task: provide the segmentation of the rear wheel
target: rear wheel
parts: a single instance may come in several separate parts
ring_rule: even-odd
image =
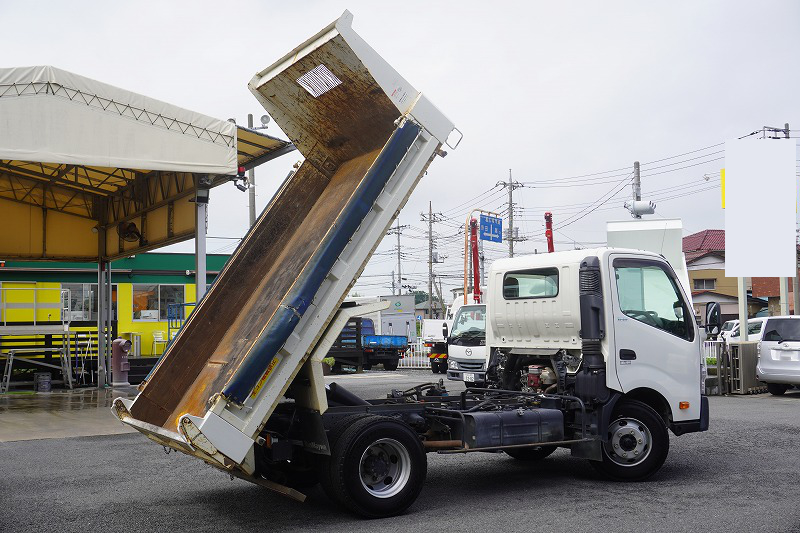
[[[393,371],[397,370],[398,366],[398,361],[392,361],[390,362],[388,361],[383,363],[384,369],[388,371]]]
[[[553,453],[557,448],[557,446],[539,446],[537,447],[519,448],[505,449],[505,453],[517,460],[530,461],[536,461],[544,459]]]
[[[322,471],[323,487],[330,498],[363,516],[373,518],[387,517],[401,513],[413,503],[419,494],[426,476],[427,462],[423,447],[415,431],[405,423],[388,417],[370,415],[351,422],[338,436],[329,434],[329,439],[333,437],[331,455],[323,459]]]
[[[621,481],[641,481],[647,479],[660,469],[666,459],[669,448],[669,436],[664,421],[652,408],[642,402],[631,400],[621,400],[614,410],[608,430],[608,441],[602,445],[602,461],[590,461],[591,465],[609,478]]]
[[[785,384],[767,383],[767,389],[770,394],[778,396],[782,395],[788,390],[789,386]]]

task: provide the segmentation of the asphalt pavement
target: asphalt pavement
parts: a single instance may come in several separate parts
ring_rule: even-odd
[[[789,393],[781,398],[764,395],[711,398],[711,429],[705,433],[672,437],[669,458],[660,472],[646,483],[611,483],[598,476],[585,460],[573,459],[562,449],[538,464],[521,463],[502,454],[428,455],[428,480],[418,500],[404,515],[388,519],[367,521],[347,513],[330,502],[319,487],[311,490],[305,503],[291,501],[214,469],[193,458],[177,453],[165,454],[163,449],[139,434],[126,434],[0,442],[0,532],[52,531],[226,531],[395,531],[660,532],[716,532],[763,531],[800,532],[800,510],[797,501],[798,429],[800,425],[800,393]],[[375,372],[335,378],[355,393],[367,396],[383,396],[390,388],[404,388],[435,377],[431,372],[407,371],[393,373]]]

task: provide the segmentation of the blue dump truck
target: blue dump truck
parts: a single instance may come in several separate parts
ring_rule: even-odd
[[[376,335],[373,320],[368,318],[354,317],[349,319],[329,351],[327,356],[335,358],[334,371],[340,371],[345,366],[355,367],[359,370],[370,370],[373,365],[382,364],[385,370],[393,371],[397,369],[400,359],[408,348],[408,340],[406,336],[390,335]]]

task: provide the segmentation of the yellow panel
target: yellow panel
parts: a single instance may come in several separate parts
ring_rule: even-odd
[[[190,196],[176,201],[174,204],[174,233],[177,234],[191,233],[195,232],[196,206],[194,202],[190,202]]]
[[[95,262],[98,255],[98,234],[91,230],[98,224],[92,220],[55,211],[49,210],[47,217],[47,256],[62,257],[71,256],[77,258],[84,258]]]
[[[721,169],[720,173],[721,179],[721,198],[722,208],[725,209],[725,169]]]
[[[40,258],[42,250],[42,208],[0,199],[0,228],[4,228],[0,232],[0,256],[5,259],[14,258]]]
[[[146,234],[148,242],[164,242],[168,237],[168,206],[165,205],[147,213]]]

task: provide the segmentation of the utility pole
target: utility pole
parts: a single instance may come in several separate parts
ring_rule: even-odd
[[[509,219],[507,241],[508,239],[509,253],[509,257],[514,257],[514,242],[517,240],[523,240],[516,237],[514,233],[514,226],[513,219],[514,211],[513,190],[525,186],[521,183],[513,181],[511,168],[509,170],[509,175],[508,182],[501,181],[496,185],[501,185],[508,189]]]
[[[395,295],[395,278],[394,273],[395,275],[394,269],[391,273],[392,285],[392,295]]]
[[[633,195],[633,201],[641,201],[641,192],[640,169],[640,163],[635,160],[634,165]],[[633,212],[633,218],[640,219],[642,218],[640,214]]]
[[[396,272],[397,276],[396,280],[397,290],[397,295],[402,294],[402,286],[401,263],[401,244],[400,237],[402,229],[409,227],[406,225],[401,226],[398,217],[396,226],[388,230],[387,235],[397,234],[397,270]],[[395,281],[393,275],[393,288]],[[395,293],[393,289],[393,296]]]
[[[444,318],[445,312],[444,301],[441,289],[441,278],[437,285],[435,278],[433,281],[433,285],[436,291],[439,301],[439,305],[441,312],[441,317]]]
[[[255,226],[256,216],[256,200],[254,174],[254,168],[251,168],[248,172],[248,182],[249,204],[249,217],[250,227]],[[252,130],[254,127],[253,118],[253,114],[248,114],[248,128]]]
[[[396,231],[397,235],[397,261],[398,295],[402,295],[402,288],[401,265],[401,231],[400,227],[399,218],[397,220],[397,227]]]
[[[434,249],[433,226],[433,222],[440,222],[443,215],[440,213],[432,213],[432,202],[429,201],[429,211],[426,217],[425,213],[421,213],[421,221],[428,221],[429,258],[428,256],[429,275],[428,286],[428,314],[431,318],[433,315],[433,285],[434,283],[433,264],[439,261],[434,261],[434,257],[433,253]]]

